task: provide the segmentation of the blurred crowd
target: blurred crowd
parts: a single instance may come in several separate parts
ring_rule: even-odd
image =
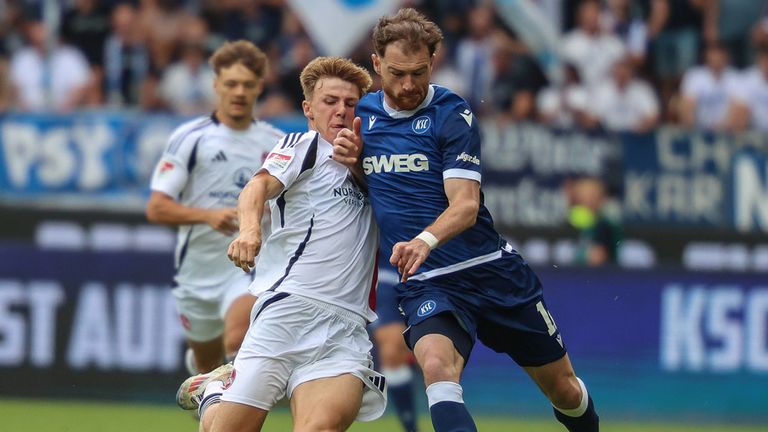
[[[450,87],[467,99],[478,115],[506,121],[537,121],[564,128],[648,131],[662,122],[721,131],[738,131],[750,128],[768,131],[768,19],[765,0],[532,0],[560,36],[559,53],[562,74],[545,74],[523,35],[515,32],[492,3],[479,0],[406,0],[401,4],[416,7],[440,24],[446,40],[437,55],[433,81]],[[302,96],[297,74],[319,51],[286,0],[58,0],[0,0],[0,110],[65,112],[96,107],[173,112],[186,115],[210,111],[215,103],[211,84],[213,73],[207,62],[208,55],[225,40],[251,39],[269,55],[271,70],[258,109],[263,117],[297,112]],[[363,40],[351,57],[370,69],[370,43]]]

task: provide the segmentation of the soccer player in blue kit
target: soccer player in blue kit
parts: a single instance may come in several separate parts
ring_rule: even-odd
[[[401,9],[396,15],[381,18],[373,32],[373,68],[381,76],[382,90],[361,98],[353,128],[341,131],[334,142],[334,159],[357,168],[358,175],[364,175],[380,232],[380,253],[390,255],[402,278],[396,292],[409,327],[403,336],[422,367],[433,426],[437,432],[478,430],[463,402],[460,378],[476,338],[495,351],[507,354],[526,371],[554,406],[554,415],[571,432],[599,431],[599,419],[584,383],[575,374],[558,329],[545,304],[540,281],[526,262],[495,230],[480,189],[481,175],[480,137],[478,123],[466,102],[448,89],[429,84],[434,54],[443,37],[437,26],[413,9]]]

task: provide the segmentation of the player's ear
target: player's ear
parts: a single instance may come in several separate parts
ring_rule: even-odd
[[[376,53],[372,53],[374,54],[371,54],[372,64],[373,62],[374,71],[379,75],[381,75],[381,62],[379,57]]]
[[[306,118],[310,120],[314,120],[314,116],[312,112],[310,103],[308,101],[304,100],[303,102],[302,100],[302,106],[303,112]]]

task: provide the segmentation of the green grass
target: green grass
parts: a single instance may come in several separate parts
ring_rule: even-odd
[[[114,403],[16,400],[0,399],[0,430],[6,432],[196,432],[196,424],[191,415],[173,407],[149,405],[133,405]],[[602,431],[613,432],[751,432],[766,431],[765,426],[706,425],[636,424],[603,422]],[[531,421],[507,418],[479,417],[478,428],[480,432],[530,432],[564,432],[563,428],[553,420]],[[349,430],[353,432],[399,432],[399,427],[394,417],[388,416],[370,423],[357,423]],[[279,432],[290,431],[290,416],[284,408],[270,413],[264,432]],[[422,432],[432,431],[428,418],[423,417],[421,423]]]

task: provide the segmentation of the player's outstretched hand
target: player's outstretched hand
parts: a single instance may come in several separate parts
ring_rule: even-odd
[[[238,231],[237,216],[237,208],[221,208],[219,209],[210,209],[207,215],[207,223],[213,228],[219,232],[228,236],[233,234]]]
[[[357,163],[362,150],[363,143],[360,131],[361,125],[361,121],[360,117],[354,117],[352,130],[346,128],[339,131],[333,142],[333,159],[349,168],[353,168]]]
[[[398,242],[393,247],[393,252],[389,262],[393,265],[397,267],[400,274],[402,282],[406,282],[409,277],[415,274],[419,267],[427,258],[431,250],[429,245],[421,239],[413,239],[408,242]]]
[[[227,253],[228,258],[233,262],[235,266],[240,268],[248,274],[255,265],[255,258],[259,253],[261,245],[261,240],[260,235],[245,232],[241,232],[230,244]]]

